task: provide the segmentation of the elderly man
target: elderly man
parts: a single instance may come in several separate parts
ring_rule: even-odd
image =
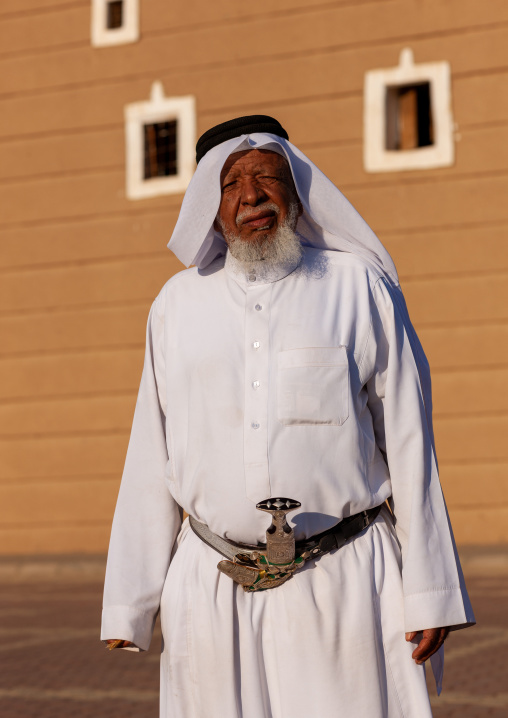
[[[197,142],[197,171],[187,191],[169,248],[190,268],[170,279],[155,301],[148,320],[146,358],[125,467],[113,525],[105,587],[102,638],[111,645],[146,651],[159,608],[164,642],[161,663],[161,717],[302,718],[342,715],[377,718],[426,718],[431,715],[422,663],[431,656],[439,688],[442,672],[442,644],[449,630],[474,623],[440,487],[433,444],[429,369],[406,310],[393,262],[375,235],[333,184],[291,143],[278,121],[262,115],[234,119],[210,130]],[[182,509],[190,516],[182,524]]]

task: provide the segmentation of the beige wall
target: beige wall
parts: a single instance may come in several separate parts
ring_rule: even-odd
[[[90,0],[2,0],[0,15],[0,553],[103,552],[106,548],[141,368],[146,315],[151,302],[167,278],[181,267],[165,248],[178,212],[182,196],[126,201],[123,105],[148,98],[153,80],[162,80],[167,95],[196,95],[199,133],[216,123],[240,114],[269,113],[280,119],[294,141],[340,186],[394,254],[410,310],[433,368],[436,438],[443,484],[458,539],[462,543],[508,542],[508,414],[506,407],[508,376],[508,253],[506,235],[508,220],[508,3],[504,0],[352,0],[326,3],[308,0],[283,0],[246,5],[228,0],[141,0],[141,41],[132,45],[95,49],[89,45]],[[452,67],[454,116],[459,125],[454,168],[367,176],[362,165],[362,81],[366,70],[394,66],[404,46],[412,47],[416,62],[447,60]]]

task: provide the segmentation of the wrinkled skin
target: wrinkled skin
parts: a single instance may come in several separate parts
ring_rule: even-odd
[[[260,237],[267,240],[274,236],[278,227],[286,220],[292,201],[298,204],[298,217],[303,211],[297,195],[289,165],[281,155],[267,150],[248,150],[231,154],[226,161],[221,172],[221,200],[218,215],[226,232],[239,235],[240,239],[247,241],[259,241]],[[278,210],[267,208],[266,205],[276,205]],[[219,223],[215,222],[215,228],[221,232]]]

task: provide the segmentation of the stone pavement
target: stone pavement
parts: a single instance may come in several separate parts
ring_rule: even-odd
[[[150,651],[139,654],[123,651],[108,652],[98,638],[101,603],[103,561],[84,561],[64,564],[37,562],[28,563],[0,562],[0,717],[5,718],[158,718],[159,655],[160,635],[158,628]],[[434,718],[506,718],[508,714],[508,569],[491,562],[475,555],[465,562],[468,583],[479,626],[452,634],[447,643],[444,691],[439,699],[431,689]]]

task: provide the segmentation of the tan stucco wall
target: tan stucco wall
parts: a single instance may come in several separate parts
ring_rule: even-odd
[[[145,320],[151,302],[167,278],[181,267],[165,248],[177,216],[181,195],[132,202],[125,199],[124,104],[147,99],[153,80],[162,80],[167,95],[196,95],[198,132],[239,114],[268,113],[278,117],[294,141],[335,181],[380,236],[395,257],[410,310],[433,369],[436,440],[444,488],[458,540],[462,543],[508,542],[508,414],[506,410],[508,329],[508,203],[508,4],[503,0],[387,0],[326,3],[306,0],[284,0],[247,5],[226,1],[153,0],[141,3],[141,41],[131,45],[100,49],[89,46],[89,0],[2,0],[0,18],[0,554],[105,552],[141,370]],[[367,70],[397,65],[401,48],[412,47],[416,62],[449,61],[452,69],[453,114],[458,125],[455,166],[446,169],[366,175],[362,162],[363,77]]]

